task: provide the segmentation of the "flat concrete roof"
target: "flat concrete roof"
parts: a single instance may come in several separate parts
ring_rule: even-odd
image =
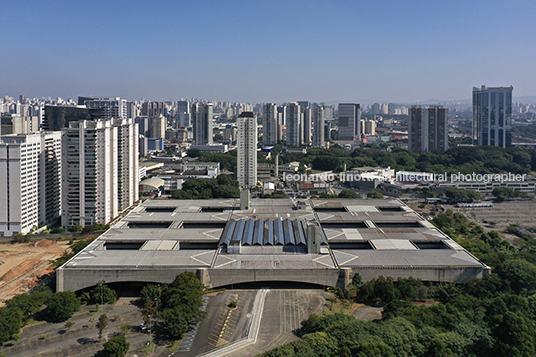
[[[385,199],[251,199],[250,210],[242,211],[238,199],[213,199],[209,200],[148,200],[131,212],[60,268],[60,290],[81,288],[97,279],[105,278],[110,283],[109,271],[115,271],[112,280],[129,281],[136,278],[136,270],[155,271],[155,282],[161,279],[158,272],[178,270],[197,270],[209,275],[205,282],[213,287],[223,285],[231,279],[237,282],[281,279],[325,284],[335,279],[335,284],[343,284],[334,278],[347,270],[372,269],[363,274],[372,277],[376,274],[387,276],[395,270],[404,276],[419,276],[426,280],[464,281],[471,277],[485,275],[490,269],[399,200]],[[72,282],[77,271],[94,276],[86,283]],[[314,237],[307,227],[312,225],[318,227],[318,247],[314,250]],[[456,270],[458,275],[444,278],[437,274],[437,270]],[[232,271],[242,274],[243,278],[227,276]],[[426,275],[417,269],[428,269]],[[468,268],[472,273],[462,272]]]

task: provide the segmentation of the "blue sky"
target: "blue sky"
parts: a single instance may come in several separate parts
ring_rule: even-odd
[[[118,95],[128,99],[173,100],[195,97],[213,100],[275,102],[302,100],[335,102],[346,101],[418,102],[433,98],[444,100],[470,99],[472,86],[514,86],[514,96],[536,95],[536,2],[532,0],[493,1],[489,0],[437,0],[271,1],[214,1],[192,0],[160,1],[8,1],[0,2],[0,33],[2,37],[0,55],[0,95],[75,98],[80,95]]]

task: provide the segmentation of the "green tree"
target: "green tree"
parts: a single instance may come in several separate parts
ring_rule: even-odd
[[[128,351],[130,347],[130,343],[128,343],[124,335],[114,337],[110,338],[103,346],[104,348],[103,352],[105,357],[123,357]]]
[[[513,290],[519,293],[525,289],[528,290],[536,290],[536,266],[525,260],[519,259],[511,259],[505,261],[498,267],[497,271],[500,277],[509,283]]]
[[[382,199],[385,197],[380,192],[376,191],[371,191],[367,193],[367,198],[374,199]]]
[[[104,331],[106,328],[109,322],[108,316],[105,314],[101,314],[96,324],[96,328],[98,329],[99,333],[99,339],[101,339]]]
[[[18,309],[13,309],[2,307],[0,310],[0,342],[2,343],[12,339],[14,335],[18,333],[23,324],[23,316],[22,312]]]
[[[83,295],[82,300],[84,303],[91,304],[100,304],[102,300],[103,304],[113,304],[117,301],[118,297],[116,291],[110,288],[106,285],[104,280],[98,282],[94,289],[90,291],[88,295]]]
[[[57,292],[51,295],[48,299],[46,303],[46,307],[43,312],[44,315],[48,321],[55,322],[63,322],[69,318],[79,309],[80,305],[80,300],[76,296],[74,292],[70,291],[66,291],[62,292]]]
[[[351,190],[345,189],[344,189],[339,193],[338,197],[341,198],[356,198],[358,199],[363,197],[359,194]]]
[[[188,329],[188,321],[184,317],[181,312],[179,308],[172,308],[174,309],[169,309],[163,312],[160,317],[164,321],[164,325],[168,333],[169,339],[181,339],[183,335]]]

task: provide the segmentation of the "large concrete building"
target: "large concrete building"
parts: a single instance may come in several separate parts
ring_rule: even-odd
[[[60,215],[61,205],[61,132],[42,132],[38,133],[15,135],[4,135],[0,137],[0,234],[4,235],[25,234],[36,228],[41,224],[45,225],[56,223]]]
[[[418,153],[423,152],[431,152],[442,153],[448,149],[448,109],[441,106],[429,106],[427,109],[417,105],[412,105],[409,114],[409,122],[408,129],[409,135],[408,139],[409,151]]]
[[[361,112],[359,104],[349,103],[339,103],[338,108],[339,140],[346,141],[353,141],[360,138],[360,128]]]
[[[473,87],[473,143],[478,146],[485,145],[496,146],[505,148],[511,146],[511,126],[512,104],[512,95],[513,87],[488,87],[482,86],[481,88]]]
[[[248,188],[254,187],[257,182],[257,120],[256,115],[252,112],[242,112],[237,119],[237,137],[237,179],[241,187]]]
[[[124,282],[171,283],[177,275],[185,271],[194,271],[204,285],[213,288],[255,282],[270,284],[276,282],[295,282],[344,288],[349,284],[354,273],[359,273],[365,281],[378,277],[412,277],[434,282],[462,282],[488,274],[491,270],[455,242],[398,200],[341,200],[286,200],[252,199],[247,209],[242,210],[238,199],[214,199],[210,200],[150,200],[137,207],[124,218],[57,270],[57,289],[75,291],[92,286],[103,280],[107,283]]]

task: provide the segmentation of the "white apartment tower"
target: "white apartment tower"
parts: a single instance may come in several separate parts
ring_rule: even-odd
[[[278,116],[277,105],[273,103],[265,103],[263,109],[263,146],[273,146],[277,145],[278,129]]]
[[[253,112],[242,112],[237,119],[237,124],[238,128],[237,135],[238,135],[237,142],[237,170],[238,182],[242,188],[250,188],[255,186],[257,182],[257,118]]]
[[[325,114],[323,106],[318,106],[314,109],[313,120],[313,147],[317,147],[322,148],[324,147],[324,133],[325,129],[324,116]]]
[[[5,135],[0,137],[0,233],[4,235],[25,234],[36,228],[41,224],[47,225],[55,222],[59,217],[61,206],[60,196],[61,192],[61,149],[60,132],[44,132],[18,135]]]
[[[62,144],[63,148],[62,167],[62,226],[67,227],[79,224],[83,226],[101,223],[106,224],[118,215],[118,180],[117,139],[118,128],[113,126],[112,120],[97,120],[93,121],[87,121],[69,122],[69,128],[62,129]]]
[[[300,106],[297,102],[292,102],[287,105],[286,110],[286,145],[292,147],[299,147],[301,144],[301,114]]]
[[[213,145],[213,103],[202,104],[204,103],[196,103],[192,105],[192,114],[194,119],[193,123],[194,139],[197,145]]]
[[[307,107],[306,108],[302,108],[302,131],[303,133],[302,144],[308,145],[311,143],[312,127],[312,114],[311,116],[312,111],[311,108]]]
[[[138,150],[139,139],[138,128],[133,119],[114,119],[114,125],[117,129],[117,147],[118,191],[118,208],[121,212],[135,203],[139,197],[139,180],[138,173],[139,169]]]

